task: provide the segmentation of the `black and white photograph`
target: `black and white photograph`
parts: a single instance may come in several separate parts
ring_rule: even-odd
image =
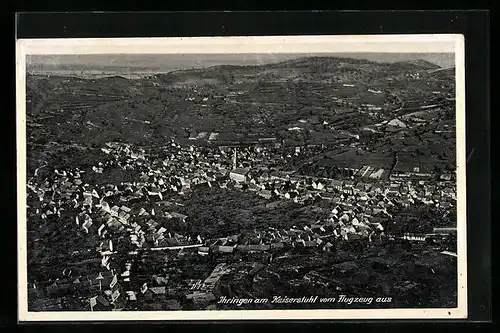
[[[465,180],[465,83],[463,37],[458,35],[355,35],[351,36],[315,36],[18,40],[17,102],[19,289],[19,315],[21,320],[108,320],[287,319],[466,318],[467,312]]]

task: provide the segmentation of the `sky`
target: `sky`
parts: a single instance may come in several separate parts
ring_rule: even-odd
[[[121,70],[153,72],[167,72],[175,70],[198,68],[220,65],[257,65],[277,62],[309,56],[331,56],[364,59],[380,62],[391,62],[423,59],[443,67],[454,67],[454,53],[342,53],[320,54],[296,54],[268,53],[266,54],[118,54],[54,55],[27,55],[27,71],[52,70],[99,70],[104,71]]]

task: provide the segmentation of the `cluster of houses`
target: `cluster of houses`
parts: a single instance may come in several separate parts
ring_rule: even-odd
[[[66,276],[59,278],[47,285],[40,284],[36,282],[32,283],[28,286],[28,292],[33,295],[36,295],[38,299],[55,299],[61,301],[65,296],[69,295],[76,296],[76,299],[85,304],[87,308],[92,311],[111,310],[120,307],[120,302],[136,298],[134,291],[123,289],[129,287],[129,271],[126,269],[120,274],[113,270],[104,270],[92,275],[80,276],[70,277],[72,276]]]
[[[255,192],[260,196],[269,199],[288,199],[299,203],[303,203],[312,198],[319,198],[330,201],[334,204],[348,204],[352,203],[365,206],[376,211],[378,206],[384,207],[384,202],[394,205],[400,205],[406,207],[419,203],[436,206],[441,209],[450,211],[455,206],[456,198],[455,186],[449,175],[444,175],[440,182],[431,182],[427,180],[418,180],[400,177],[382,181],[375,181],[385,170],[381,169],[371,172],[370,176],[376,174],[373,178],[367,177],[361,178],[356,176],[345,180],[308,177],[303,177],[276,171],[270,172],[245,168],[235,168],[230,173],[230,179],[235,183],[235,187]],[[357,171],[356,175],[360,173],[366,173],[370,166],[366,166]]]
[[[37,174],[28,181],[28,196],[32,196],[27,216],[49,221],[60,221],[71,218],[82,234],[98,239],[97,250],[102,257],[101,267],[106,271],[89,277],[55,281],[46,288],[49,295],[63,294],[73,290],[88,291],[90,309],[113,308],[120,299],[137,300],[134,291],[116,287],[130,280],[130,267],[120,273],[115,273],[116,268],[111,264],[113,255],[122,250],[180,248],[196,247],[197,254],[204,256],[212,252],[221,253],[271,251],[284,248],[312,247],[327,251],[333,247],[336,241],[367,238],[371,241],[384,237],[382,221],[392,218],[389,207],[397,205],[408,206],[418,203],[432,205],[449,211],[454,207],[456,198],[452,178],[444,174],[440,182],[417,181],[403,176],[380,181],[385,170],[366,166],[356,171],[354,176],[345,180],[304,177],[271,169],[267,165],[283,163],[285,157],[272,149],[257,147],[235,149],[226,147],[212,148],[182,147],[174,142],[162,149],[162,154],[148,154],[145,149],[118,143],[108,143],[101,151],[109,158],[88,170],[55,170],[41,181]],[[175,201],[175,197],[186,195],[197,189],[210,187],[231,188],[252,192],[268,200],[270,205],[289,199],[302,205],[315,200],[325,200],[331,203],[331,209],[324,212],[324,218],[308,225],[284,229],[266,229],[243,235],[233,235],[212,239],[204,239],[199,235],[182,235],[169,229],[169,223],[182,224],[189,223],[189,217],[181,213],[183,206]],[[135,172],[139,179],[106,184],[88,184],[86,173],[105,174],[108,168],[118,168]],[[150,296],[164,293],[160,287],[144,287],[138,292]],[[192,299],[203,299],[210,296],[209,292],[193,291]]]
[[[207,241],[203,246],[198,248],[198,253],[205,256],[211,252],[217,253],[252,252],[270,251],[291,248],[318,248],[324,251],[331,250],[335,243],[340,240],[348,241],[355,239],[366,238],[370,241],[376,241],[384,237],[384,229],[381,223],[381,215],[390,215],[386,209],[379,208],[380,214],[375,217],[366,213],[362,206],[337,205],[331,210],[326,210],[323,219],[319,220],[312,224],[301,227],[294,226],[290,228],[272,228],[260,229],[244,235],[233,235]]]

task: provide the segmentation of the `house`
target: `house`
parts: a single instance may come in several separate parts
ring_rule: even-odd
[[[128,301],[137,301],[136,294],[134,291],[126,291],[126,296]]]
[[[149,287],[145,289],[142,290],[144,290],[143,294],[145,299],[150,301],[159,296],[164,296],[166,293],[166,287],[162,286],[160,287]]]
[[[409,187],[407,186],[401,186],[400,189],[400,193],[404,195],[407,195],[409,192]]]
[[[249,190],[253,192],[257,192],[261,190],[261,187],[259,185],[252,183],[250,185],[249,183],[248,190]]]
[[[352,180],[349,180],[345,181],[343,185],[344,191],[347,190],[347,192],[351,192],[355,185],[355,182]]]
[[[393,127],[401,128],[405,128],[407,127],[405,123],[404,123],[400,120],[396,118],[393,119],[387,123],[388,126]]]
[[[158,236],[163,235],[163,233],[167,231],[167,229],[163,227],[160,227],[160,229],[158,229],[156,233]]]
[[[253,244],[245,245],[239,244],[238,246],[237,244],[237,249],[241,251],[257,252],[258,251],[266,251],[270,249],[270,245],[262,244]]]
[[[119,289],[115,290],[111,293],[110,298],[111,298],[111,302],[114,303],[117,301],[121,294],[119,290],[117,290]]]
[[[378,184],[374,184],[373,186],[372,184],[371,190],[370,188],[371,193],[379,194],[383,193],[384,189],[383,189],[382,185]]]
[[[368,177],[373,169],[371,166],[363,166],[356,174],[357,177]]]
[[[199,247],[198,250],[198,254],[203,256],[208,255],[209,251],[209,247],[203,246],[204,247]]]
[[[238,234],[233,234],[235,235],[231,235],[227,237],[227,241],[231,243],[236,243],[238,242],[239,236]]]
[[[354,226],[360,226],[361,224],[361,222],[357,219],[359,218],[355,217],[351,220],[351,224]]]
[[[118,217],[119,209],[120,209],[119,207],[115,205],[115,207],[114,205],[111,209],[111,216]]]
[[[411,206],[412,202],[411,204],[411,201],[407,199],[404,199],[400,201],[400,203],[403,207],[407,207]]]
[[[403,235],[403,239],[406,240],[414,241],[425,242],[426,240],[426,236],[424,235],[417,235],[406,233]]]
[[[185,222],[188,217],[188,216],[176,212],[172,212],[171,214],[170,212],[170,217],[174,219],[178,219],[182,221],[183,222]]]
[[[124,227],[122,223],[121,223],[117,220],[113,218],[109,218],[106,223],[109,228],[111,229],[115,232],[122,232],[124,229]]]
[[[151,229],[156,229],[156,226],[158,226],[158,223],[152,219],[149,219],[146,223],[149,227]]]
[[[161,276],[154,275],[153,278],[154,283],[158,286],[162,286],[166,285],[169,281],[169,275]]]
[[[381,179],[381,178],[384,174],[385,170],[381,168],[376,171],[372,172],[369,176],[370,178],[377,179]]]
[[[274,243],[271,243],[270,246],[271,249],[280,249],[284,247],[284,243],[282,242],[278,242]]]
[[[456,192],[451,188],[447,187],[441,190],[441,195],[442,197],[446,197],[455,199],[456,197]]]
[[[310,228],[312,231],[317,232],[321,231],[322,227],[320,224],[312,224]]]
[[[267,199],[270,199],[272,197],[273,193],[269,190],[262,190],[259,192],[259,196],[263,197]]]
[[[197,138],[197,132],[193,132],[195,131],[191,132],[189,138],[187,139],[192,140],[196,140]]]
[[[399,194],[400,192],[400,185],[396,183],[391,183],[387,189],[386,190],[387,193],[394,194]]]
[[[128,207],[123,205],[119,208],[126,213],[130,213],[131,210],[132,209]]]
[[[160,286],[156,287],[151,287],[147,289],[152,292],[155,295],[165,295],[166,293],[166,287],[164,286]]]
[[[117,285],[118,281],[117,275],[112,271],[104,271],[99,273],[96,277],[92,279],[92,283],[100,286],[100,289],[112,289]]]
[[[127,224],[130,217],[130,214],[129,214],[122,210],[122,211],[119,212],[118,217],[119,221],[124,224]]]
[[[205,132],[200,132],[196,137],[196,139],[204,139],[207,135],[209,133]]]
[[[83,205],[86,206],[84,205],[92,206],[92,193],[86,192],[83,193],[84,200]]]
[[[106,201],[102,200],[100,204],[101,206],[101,210],[105,213],[111,213],[111,209],[109,205]]]
[[[304,241],[304,247],[315,247],[319,244],[314,240],[309,240],[311,241]]]
[[[296,191],[289,191],[285,193],[284,196],[287,199],[293,199],[297,197],[298,197],[298,192]]]
[[[72,284],[66,282],[66,281],[57,280],[54,282],[46,288],[46,291],[49,296],[50,294],[52,298],[56,295],[62,296],[66,294],[70,289],[72,285]]]
[[[353,190],[354,193],[357,194],[363,194],[365,191],[365,183],[361,182],[358,182],[355,186]]]
[[[439,203],[439,207],[443,209],[451,209],[453,208],[453,204],[451,202],[447,201],[443,201]]]
[[[98,251],[102,252],[100,253],[109,252],[113,252],[113,243],[111,239],[107,240],[109,241],[105,241],[101,242],[98,248]]]
[[[89,302],[91,311],[108,311],[112,309],[113,305],[102,295],[98,295],[89,299]]]
[[[312,185],[313,189],[320,190],[326,189],[325,188],[325,184],[320,180],[314,180],[311,185]]]
[[[91,226],[93,225],[92,220],[89,215],[85,215],[85,220],[83,224],[82,225],[82,229],[87,233],[89,233],[90,229]]]
[[[216,140],[219,135],[219,133],[213,132],[212,132],[209,137],[208,140],[208,141],[212,141]]]
[[[351,219],[350,218],[348,214],[344,213],[339,219],[340,221],[347,222]]]
[[[332,249],[333,248],[333,244],[329,242],[328,242],[323,246],[322,250],[323,248],[323,251],[328,251]]]
[[[192,190],[190,186],[186,185],[185,185],[181,187],[179,191],[179,194],[183,195],[187,195],[192,192]]]
[[[231,179],[237,182],[246,182],[248,179],[249,169],[247,168],[234,168],[230,173],[230,179]]]
[[[433,229],[433,233],[436,234],[442,235],[455,234],[457,233],[457,228],[455,227],[436,227],[434,228]]]
[[[234,250],[234,246],[221,246],[223,245],[219,246],[218,245],[217,250],[218,252],[227,253],[233,253]]]
[[[328,185],[328,189],[334,189],[338,191],[340,191],[342,190],[342,186],[344,182],[340,180],[334,179],[332,179]]]
[[[154,187],[156,188],[153,188],[147,192],[149,196],[159,196],[157,197],[161,200],[163,200],[163,196],[161,192],[161,190],[162,189]]]
[[[440,177],[440,179],[446,181],[450,181],[452,177],[451,178],[451,174],[442,174]]]

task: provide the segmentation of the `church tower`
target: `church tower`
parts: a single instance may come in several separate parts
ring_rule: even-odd
[[[237,168],[237,152],[236,148],[234,148],[233,159],[233,170]]]

